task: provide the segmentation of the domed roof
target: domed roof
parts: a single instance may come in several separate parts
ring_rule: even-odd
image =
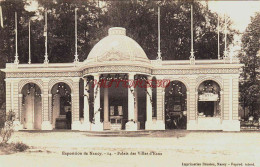
[[[126,30],[125,28],[117,27],[112,27],[114,28],[110,28],[108,32],[108,36],[99,41],[93,48],[89,54],[86,61],[90,62],[94,61],[98,62],[115,61],[131,61],[146,62],[150,62],[144,51],[140,45],[135,41],[127,36],[126,35]]]

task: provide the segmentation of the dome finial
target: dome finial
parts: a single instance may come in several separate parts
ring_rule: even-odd
[[[126,35],[126,29],[121,27],[113,27],[108,30],[108,35]]]

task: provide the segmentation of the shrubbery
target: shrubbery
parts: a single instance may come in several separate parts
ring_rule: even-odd
[[[15,118],[15,114],[11,109],[6,116],[5,119],[6,119],[4,123],[4,128],[3,126],[0,130],[0,135],[1,139],[0,143],[3,144],[7,143],[9,139],[10,139],[12,134],[14,131],[13,127],[13,123]]]
[[[16,151],[22,152],[28,149],[29,147],[29,146],[21,142],[16,142],[18,143],[14,143],[13,146],[13,150]]]
[[[6,115],[5,106],[4,103],[0,109],[0,129],[4,127],[4,124],[6,120]]]
[[[11,137],[14,131],[14,127],[13,123],[15,119],[15,114],[11,109],[7,114],[4,112],[0,112],[0,119],[1,123],[0,128],[0,148],[1,150],[1,146],[4,150],[8,150],[8,152],[13,151],[17,151],[22,152],[29,148],[29,146],[21,142],[13,143],[7,143]]]

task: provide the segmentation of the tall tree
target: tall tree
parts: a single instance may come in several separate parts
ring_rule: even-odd
[[[48,9],[48,51],[49,59],[51,63],[73,62],[75,50],[74,29],[74,11],[77,6],[78,10],[78,50],[79,58],[81,61],[85,60],[88,54],[96,41],[97,41],[95,32],[98,26],[102,26],[102,22],[98,19],[102,12],[95,2],[76,0],[78,1],[62,0],[37,0],[38,7],[35,11],[31,12],[26,9],[31,6],[32,1],[24,0],[2,0],[0,4],[2,8],[4,26],[0,28],[0,53],[1,59],[0,64],[0,68],[4,68],[6,63],[10,63],[14,61],[15,51],[15,46],[14,15],[17,11],[18,21],[18,50],[19,60],[21,64],[28,62],[28,24],[31,19],[31,47],[32,63],[43,63],[44,59],[44,38],[43,34],[44,28],[44,11]],[[5,85],[4,80],[5,76],[4,72],[0,72],[0,106],[5,100]]]
[[[2,8],[3,23],[3,27],[0,27],[0,57],[1,59],[0,64],[0,68],[4,68],[6,63],[10,63],[14,61],[15,51],[15,33],[14,28],[15,16],[15,12],[17,12],[18,28],[18,52],[19,60],[23,63],[28,56],[25,54],[28,53],[28,45],[24,45],[25,42],[28,37],[28,31],[26,25],[27,20],[28,22],[28,18],[34,14],[33,12],[29,12],[25,10],[25,6],[28,5],[27,1],[23,0],[20,1],[16,0],[2,0],[0,4]],[[3,72],[0,72],[0,107],[5,100],[5,85],[4,81],[5,75]]]
[[[99,16],[102,10],[97,6],[97,2],[85,1],[58,0],[54,1],[50,0],[39,0],[38,18],[42,18],[34,23],[35,29],[35,34],[41,34],[36,37],[39,40],[38,45],[40,44],[39,49],[32,49],[36,52],[41,52],[34,55],[39,55],[42,57],[36,59],[43,61],[44,50],[44,46],[43,27],[43,17],[45,10],[47,10],[48,16],[48,53],[50,62],[53,63],[73,62],[75,52],[74,23],[75,19],[74,14],[75,8],[77,8],[78,30],[77,28],[78,36],[78,51],[79,57],[81,61],[85,60],[88,54],[93,46],[93,40],[96,40],[95,32],[98,27],[102,25]],[[40,29],[36,27],[42,27]]]
[[[244,80],[240,83],[240,101],[242,105],[244,108],[249,107],[250,115],[254,115],[258,113],[255,112],[260,110],[259,109],[257,102],[260,97],[260,84],[259,79],[260,57],[260,12],[255,14],[255,16],[251,18],[251,21],[242,37],[242,50],[239,57],[240,57],[240,62],[244,64],[243,71],[240,77]]]
[[[190,8],[191,2],[175,1],[151,1],[147,0],[141,1],[137,0],[119,1],[107,1],[57,0],[36,0],[39,6],[37,10],[30,12],[26,9],[32,1],[24,0],[4,0],[0,2],[3,9],[4,23],[4,28],[1,28],[0,34],[2,38],[0,40],[0,53],[2,60],[1,69],[6,62],[13,62],[15,52],[14,31],[14,11],[18,13],[18,18],[19,22],[18,27],[18,51],[20,63],[28,63],[28,23],[31,18],[31,43],[32,63],[43,63],[44,57],[44,38],[43,34],[44,26],[44,11],[48,10],[48,54],[50,63],[65,62],[73,62],[75,50],[74,29],[74,10],[78,7],[78,52],[80,61],[85,60],[93,46],[102,38],[107,35],[108,28],[115,26],[126,27],[128,35],[137,41],[144,49],[147,55],[151,59],[155,59],[157,55],[157,6],[161,5],[161,47],[163,59],[169,60],[188,59],[190,55]],[[199,2],[193,2],[194,8],[194,46],[196,59],[208,59],[217,58],[217,15],[209,10]],[[4,92],[4,74],[1,72],[0,85],[0,91]],[[234,31],[229,28],[230,32],[228,43],[231,42]],[[0,102],[5,96],[0,92]],[[223,43],[220,50],[223,54]],[[223,41],[223,33],[221,33],[221,40]]]
[[[108,27],[117,26],[123,27],[127,29],[127,34],[138,42],[143,48],[150,59],[155,59],[157,55],[157,14],[157,9],[160,4],[161,8],[161,47],[163,59],[172,60],[188,59],[190,55],[190,36],[191,32],[190,28],[191,16],[190,18],[191,13],[190,9],[191,3],[193,3],[194,15],[194,46],[196,59],[217,59],[217,14],[208,10],[207,6],[203,6],[201,2],[169,1],[141,1],[131,0],[129,1],[109,1],[107,4],[106,21],[104,21],[104,29],[108,29]],[[228,39],[228,44],[232,42],[233,36],[236,32],[235,30],[231,29],[231,22],[228,18],[228,28],[229,32]],[[221,30],[220,36],[221,40],[221,53],[223,53],[224,47],[224,35]],[[221,20],[221,29],[222,31],[224,29],[223,18]],[[102,30],[100,31],[104,32],[106,31]]]

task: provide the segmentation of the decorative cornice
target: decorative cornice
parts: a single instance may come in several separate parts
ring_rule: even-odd
[[[152,71],[152,75],[158,75],[175,74],[180,75],[185,74],[189,75],[190,74],[237,74],[239,73],[239,69],[238,68],[234,68],[212,69],[208,68],[210,69],[153,69]]]
[[[36,78],[45,77],[80,77],[82,76],[82,72],[9,72],[11,73],[6,73],[6,78],[34,78],[38,77]]]
[[[38,78],[59,77],[81,77],[84,75],[94,73],[107,73],[120,72],[127,73],[132,72],[149,74],[156,75],[174,75],[172,74],[181,75],[203,74],[239,74],[240,72],[239,68],[199,68],[191,69],[193,68],[187,69],[178,69],[174,68],[170,69],[151,69],[148,67],[125,65],[108,65],[106,66],[90,67],[83,70],[83,73],[82,71],[60,72],[6,72],[6,78]]]
[[[151,74],[151,69],[145,67],[135,66],[101,66],[99,67],[94,67],[88,68],[83,71],[83,75],[89,74],[92,73],[109,72],[137,72]]]

